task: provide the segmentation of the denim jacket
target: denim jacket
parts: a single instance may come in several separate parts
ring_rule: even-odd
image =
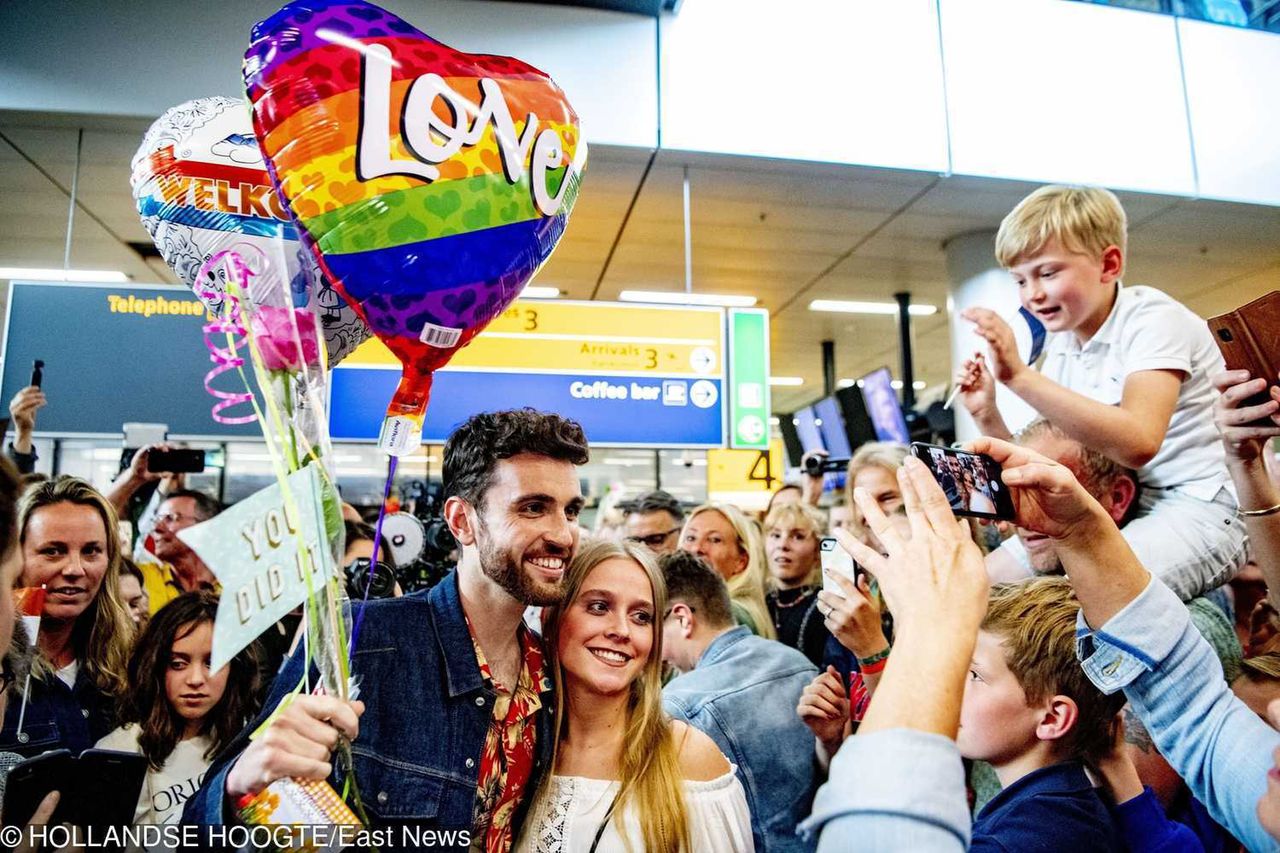
[[[352,666],[366,709],[359,722],[360,730],[352,745],[354,767],[361,797],[373,828],[410,823],[426,828],[470,829],[473,825],[480,762],[495,696],[483,681],[463,612],[456,571],[426,593],[368,602]],[[261,715],[210,766],[201,789],[188,802],[182,819],[188,824],[234,823],[235,815],[225,807],[225,787],[228,770],[248,744],[248,736],[302,678],[301,649],[280,672]],[[526,791],[534,792],[552,751],[551,714],[537,713],[536,762]],[[529,804],[527,798],[516,815],[514,829],[517,836]],[[338,768],[329,781],[341,792]],[[553,707],[549,694],[542,694],[543,709]],[[401,836],[396,831],[393,843],[382,849],[395,849]]]
[[[1148,730],[1156,747],[1218,822],[1253,851],[1275,851],[1278,843],[1262,828],[1254,809],[1265,790],[1273,752],[1280,744],[1280,735],[1232,694],[1215,653],[1191,622],[1189,612],[1172,591],[1154,578],[1144,591],[1096,631],[1079,616],[1077,632],[1077,651],[1086,674],[1101,691],[1112,693],[1121,689]]]
[[[674,678],[663,691],[664,707],[673,718],[683,720],[709,735],[736,767],[750,806],[755,849],[760,853],[812,850],[812,842],[796,836],[796,824],[808,815],[816,784],[813,735],[795,711],[803,690],[818,671],[802,653],[779,642],[755,637],[745,626],[731,628],[711,642],[692,671]]]
[[[55,749],[67,749],[76,754],[93,747],[96,742],[116,727],[115,702],[92,682],[82,665],[77,674],[74,687],[69,687],[62,679],[51,673],[44,676],[32,674],[26,694],[21,697],[14,693],[10,694],[0,735],[0,749],[30,757]],[[21,732],[17,729],[20,716],[22,720]]]

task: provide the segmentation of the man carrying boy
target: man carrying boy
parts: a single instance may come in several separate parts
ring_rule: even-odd
[[[1040,371],[1021,362],[1010,327],[994,311],[974,307],[963,312],[990,347],[990,364],[980,353],[966,363],[956,377],[966,406],[984,435],[1004,439],[1012,437],[995,404],[995,382],[1003,383],[1066,434],[1125,467],[1136,470],[1143,488],[1137,516],[1122,532],[1144,565],[1186,601],[1229,581],[1244,560],[1244,533],[1211,414],[1215,393],[1209,377],[1221,369],[1222,359],[1203,320],[1158,289],[1121,286],[1127,241],[1125,213],[1113,193],[1097,188],[1046,186],[1030,194],[1004,219],[996,238],[996,257],[1017,281],[1021,303],[1051,332]]]

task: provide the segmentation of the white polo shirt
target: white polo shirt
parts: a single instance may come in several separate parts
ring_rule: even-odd
[[[1109,316],[1093,338],[1082,346],[1072,331],[1049,334],[1041,373],[1063,386],[1107,405],[1119,405],[1127,375],[1141,370],[1181,370],[1183,378],[1164,441],[1155,457],[1137,473],[1142,484],[1159,488],[1174,488],[1203,500],[1212,500],[1223,485],[1229,486],[1224,450],[1213,420],[1212,407],[1218,393],[1209,380],[1213,374],[1224,369],[1224,362],[1205,321],[1162,291],[1146,286],[1124,287],[1118,284],[1116,301]]]

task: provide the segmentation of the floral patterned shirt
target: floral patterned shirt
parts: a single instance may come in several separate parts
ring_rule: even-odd
[[[513,818],[524,797],[528,794],[527,785],[533,770],[537,732],[535,714],[542,708],[541,693],[550,689],[549,679],[544,667],[542,647],[537,638],[522,624],[518,631],[522,664],[514,693],[495,680],[484,654],[471,631],[477,662],[484,679],[495,692],[493,711],[482,754],[479,772],[472,849],[493,853],[509,853],[513,846]]]

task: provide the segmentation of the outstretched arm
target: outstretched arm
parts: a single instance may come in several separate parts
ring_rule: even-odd
[[[895,646],[858,734],[845,743],[832,762],[830,780],[815,800],[813,815],[802,827],[805,831],[824,830],[820,850],[844,850],[852,837],[871,850],[965,850],[971,831],[960,758],[954,742],[967,670],[986,605],[988,585],[981,552],[952,513],[944,494],[921,461],[909,457],[897,474],[912,534],[907,541],[863,489],[854,490],[856,502],[887,552],[885,557],[840,531],[840,543],[878,579],[897,626]]]
[[[1083,669],[1096,686],[1108,694],[1122,689],[1163,755],[1218,821],[1251,849],[1271,849],[1274,844],[1255,815],[1256,805],[1266,788],[1272,750],[1280,746],[1280,733],[1269,727],[1232,694],[1213,651],[1193,625],[1188,611],[1172,591],[1145,571],[1114,524],[1064,467],[1028,450],[981,438],[968,446],[969,450],[991,454],[1004,468],[1003,479],[1010,490],[1020,526],[1051,536],[1081,604],[1082,623],[1078,630]]]
[[[1228,468],[1237,492],[1253,557],[1263,574],[1272,605],[1280,607],[1280,511],[1265,515],[1247,514],[1280,506],[1280,495],[1266,468],[1264,458],[1269,442],[1280,434],[1280,390],[1270,389],[1271,399],[1260,405],[1244,406],[1243,402],[1250,396],[1268,390],[1268,378],[1251,378],[1247,370],[1223,372],[1213,377],[1213,384],[1222,393],[1214,407],[1215,422],[1223,439]]]

